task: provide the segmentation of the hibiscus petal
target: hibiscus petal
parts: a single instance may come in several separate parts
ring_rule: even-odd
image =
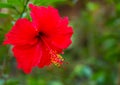
[[[36,28],[37,26],[41,32],[42,31],[47,34],[50,35],[54,33],[52,32],[56,32],[57,29],[56,28],[57,25],[55,25],[59,22],[60,18],[58,11],[54,8],[50,6],[48,7],[39,6],[35,6],[31,4],[29,6],[31,9],[31,14],[30,12],[32,19],[33,22]]]
[[[46,43],[42,44],[42,49],[41,47],[42,51],[42,54],[41,59],[38,65],[39,68],[44,68],[42,67],[47,66],[51,64],[51,59],[49,58],[51,58],[48,47],[44,44]]]
[[[73,33],[72,27],[68,26],[68,18],[66,17],[62,19],[61,20],[58,25],[57,28],[58,29],[57,32],[54,33],[54,36],[51,36],[52,45],[62,49],[68,48],[67,47],[71,44],[72,40],[71,42],[71,37]]]
[[[41,44],[37,44],[34,46],[32,46],[28,48],[20,47],[17,46],[13,47],[13,52],[17,61],[18,65],[18,68],[23,69],[24,72],[28,74],[29,73],[30,73],[33,67],[37,66],[41,59],[42,52],[41,49]]]
[[[35,38],[34,38],[37,32],[36,31],[34,27],[33,27],[31,22],[24,18],[22,19],[17,20],[17,21],[11,30],[11,31],[6,34],[6,41],[5,39],[4,44],[8,44],[19,45],[32,44],[36,43],[37,39],[36,41]]]

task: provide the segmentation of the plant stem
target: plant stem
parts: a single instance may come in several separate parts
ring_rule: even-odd
[[[27,0],[25,4],[22,12],[21,13],[19,18],[22,18],[23,13],[24,13],[26,8],[29,1],[30,0]]]

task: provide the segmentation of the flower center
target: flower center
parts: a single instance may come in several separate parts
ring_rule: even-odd
[[[42,32],[37,33],[41,36],[46,35]]]
[[[43,32],[39,32],[37,36],[36,36],[39,40],[42,36],[46,36],[45,35]]]

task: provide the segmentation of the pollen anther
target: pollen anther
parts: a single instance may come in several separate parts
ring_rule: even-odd
[[[55,65],[59,67],[62,65],[64,60],[61,55],[58,54],[57,55],[55,51],[51,50],[50,52],[51,58],[51,62]]]

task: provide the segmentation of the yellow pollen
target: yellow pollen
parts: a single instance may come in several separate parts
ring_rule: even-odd
[[[48,50],[50,55],[51,55],[51,59],[50,57],[52,63],[57,66],[60,67],[63,63],[64,60],[61,55],[57,54],[58,53],[49,47],[49,46],[43,37],[41,37],[41,38],[45,44]]]
[[[51,58],[51,62],[55,65],[59,67],[62,65],[64,60],[61,55],[58,54],[57,55],[55,51],[51,50],[50,52]]]

